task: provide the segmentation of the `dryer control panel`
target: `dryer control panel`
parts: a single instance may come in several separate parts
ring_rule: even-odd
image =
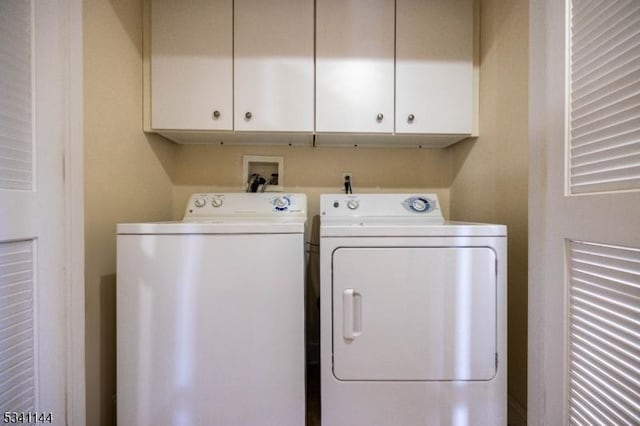
[[[196,193],[191,195],[187,204],[183,221],[213,219],[230,217],[237,218],[241,217],[252,218],[306,218],[306,194],[280,193]]]
[[[437,194],[429,194],[321,194],[321,215],[323,220],[335,218],[337,220],[347,221],[351,218],[370,218],[369,222],[377,220],[382,222],[399,221],[438,223],[443,223],[444,219],[439,204]]]

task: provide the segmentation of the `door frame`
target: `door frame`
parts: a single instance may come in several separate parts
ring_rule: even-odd
[[[84,137],[83,110],[84,106],[83,95],[83,0],[62,0],[64,27],[63,41],[64,59],[66,67],[65,84],[66,107],[64,128],[65,132],[64,160],[65,224],[65,264],[66,278],[65,287],[66,317],[65,321],[66,341],[66,424],[79,426],[86,424],[85,347],[85,291],[84,268],[85,259],[84,244],[84,212],[83,149]]]
[[[548,354],[549,327],[560,326],[549,323],[547,306],[553,283],[548,278],[547,270],[550,266],[545,255],[549,250],[549,232],[546,219],[547,206],[550,202],[547,177],[548,157],[548,146],[554,125],[557,126],[558,113],[550,108],[555,95],[550,92],[553,78],[548,69],[554,58],[548,47],[552,40],[557,39],[557,33],[549,34],[550,31],[564,31],[562,21],[558,19],[558,8],[554,9],[553,0],[530,0],[529,5],[529,185],[528,208],[529,224],[528,228],[529,242],[528,299],[527,424],[531,426],[553,424],[553,419],[562,417],[563,401],[550,401],[547,390],[550,385],[549,361]],[[555,374],[564,374],[564,366],[553,366]],[[555,7],[564,7],[565,0]]]
[[[544,393],[545,385],[543,372],[544,362],[544,266],[545,216],[537,212],[545,212],[546,189],[545,176],[542,172],[546,165],[546,92],[546,45],[547,41],[546,30],[546,2],[533,0],[529,4],[529,175],[529,193],[528,198],[529,212],[528,241],[529,260],[528,283],[528,370],[527,423],[532,426],[544,424]],[[534,205],[538,211],[534,211]]]

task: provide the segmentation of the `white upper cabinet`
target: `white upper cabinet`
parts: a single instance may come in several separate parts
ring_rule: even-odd
[[[235,130],[240,131],[312,132],[314,113],[314,12],[313,0],[279,0],[275,1],[253,0],[234,0],[234,92]]]
[[[232,19],[233,13],[231,0],[191,0],[187,3],[173,0],[152,0],[151,5],[151,129],[221,130],[231,130],[233,125],[233,106]]]
[[[473,0],[396,0],[396,133],[451,134],[472,134],[474,89],[473,82]]]
[[[394,0],[317,0],[316,5],[316,132],[329,132],[392,133],[394,129]]]
[[[173,0],[145,0],[145,15],[151,23],[145,30],[145,74],[145,114],[145,130],[156,131],[177,142],[203,142],[311,144],[311,133],[322,134],[314,142],[321,145],[422,146],[443,147],[473,134],[477,111],[477,87],[474,83],[474,0],[191,0],[184,2]],[[255,138],[254,132],[268,133]]]

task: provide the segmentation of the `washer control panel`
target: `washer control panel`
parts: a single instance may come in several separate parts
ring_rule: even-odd
[[[306,217],[306,196],[302,194],[277,193],[197,193],[191,195],[185,210],[184,220],[202,220],[225,217]]]
[[[273,206],[274,204],[275,211],[282,212],[288,211],[291,206],[291,200],[290,196],[286,195],[282,195],[280,196],[276,196],[272,201]]]
[[[321,199],[321,217],[326,218],[333,218],[347,220],[351,218],[377,218],[382,221],[395,220],[418,220],[426,222],[443,223],[444,221],[439,205],[437,194],[322,194]]]

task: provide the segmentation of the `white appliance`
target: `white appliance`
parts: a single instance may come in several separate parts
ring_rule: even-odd
[[[507,425],[506,343],[506,227],[501,225],[444,222],[436,194],[390,194],[342,195],[321,195],[320,255],[321,283],[321,390],[322,424],[328,426]]]
[[[281,425],[302,426],[305,422],[304,286],[304,226],[306,219],[306,196],[301,194],[195,194],[191,196],[182,222],[119,224],[117,230],[117,394],[118,425],[167,425],[178,426],[205,425]]]

